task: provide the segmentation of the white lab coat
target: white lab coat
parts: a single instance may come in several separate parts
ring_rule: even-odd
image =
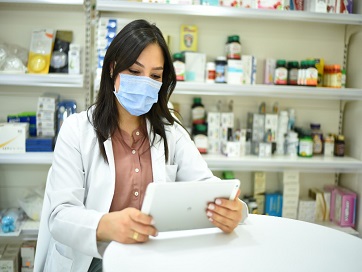
[[[49,172],[48,177],[39,232],[34,271],[63,272],[72,271],[87,272],[93,257],[101,258],[108,243],[101,243],[96,241],[96,231],[100,218],[109,211],[114,194],[115,182],[115,166],[111,138],[107,139],[104,144],[109,164],[106,163],[100,153],[93,126],[88,122],[87,111],[69,116],[63,124],[57,139],[52,166]],[[151,150],[152,168],[154,182],[168,182],[194,180],[207,180],[215,178],[187,133],[180,125],[176,124],[167,128],[167,138],[169,149],[169,162],[165,161],[163,140],[157,135]],[[243,221],[247,215],[247,208],[244,202]],[[150,134],[150,125],[147,121],[147,129]]]

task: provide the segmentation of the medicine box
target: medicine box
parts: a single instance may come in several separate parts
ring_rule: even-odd
[[[277,216],[281,217],[282,215],[282,211],[283,199],[282,194],[278,193],[267,193],[265,196],[265,213],[266,215]]]
[[[267,136],[265,140],[268,142],[274,142],[276,141],[276,137],[278,126],[278,115],[276,114],[265,114],[265,121],[264,132]]]
[[[316,201],[312,199],[308,198],[304,198],[299,200],[298,213],[298,220],[310,222],[315,222],[315,215]]]
[[[254,175],[254,191],[253,189],[254,196],[260,194],[264,194],[266,191],[266,173],[264,172],[255,172]]]
[[[204,82],[205,80],[205,72],[206,58],[206,54],[193,52],[185,52],[185,76],[186,76],[185,80],[187,81],[200,82]]]
[[[353,192],[344,188],[339,187],[335,189],[334,188],[335,194],[334,204],[333,202],[332,204],[334,207],[334,222],[343,227],[353,227],[355,226],[356,206],[357,197],[356,193]]]
[[[22,243],[20,254],[21,254],[21,260],[22,268],[28,267],[26,268],[32,268],[34,267],[35,251],[36,245],[36,241],[27,241]]]
[[[268,58],[265,60],[264,75],[264,84],[274,84],[274,77],[276,65],[276,59]]]
[[[198,27],[195,25],[190,25],[182,24],[180,28],[180,51],[188,51],[197,52],[198,50]],[[204,71],[205,63],[202,67]]]
[[[313,12],[317,12],[326,13],[327,11],[327,1],[329,0],[307,0],[309,1],[304,1],[304,9],[307,11]]]
[[[29,123],[0,123],[0,153],[26,153],[26,138],[29,137]]]
[[[323,221],[328,218],[327,214],[326,213],[326,206],[325,202],[324,195],[323,191],[317,188],[310,188],[308,193],[310,198],[314,199],[316,201],[315,220],[318,221]]]
[[[235,7],[239,7],[240,5],[240,0],[220,0],[220,6]]]
[[[247,127],[249,130],[250,128],[252,132],[251,139],[254,142],[263,142],[264,140],[264,130],[265,118],[264,114],[250,113],[248,113],[247,118]]]
[[[241,60],[228,60],[227,63],[226,83],[231,84],[241,85],[243,80],[243,65]]]
[[[284,1],[276,0],[258,0],[258,8],[261,9],[277,9],[282,10],[284,7]]]
[[[256,83],[257,60],[256,57],[255,57],[251,55],[242,55],[242,67],[243,71],[242,82],[243,85],[255,85]]]
[[[19,271],[20,265],[21,267],[20,260],[20,245],[18,244],[8,244],[5,250],[0,258],[0,266],[1,272],[10,272]]]

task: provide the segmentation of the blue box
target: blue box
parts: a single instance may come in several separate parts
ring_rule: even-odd
[[[282,217],[282,214],[283,197],[281,193],[267,193],[265,196],[265,213],[266,215]]]

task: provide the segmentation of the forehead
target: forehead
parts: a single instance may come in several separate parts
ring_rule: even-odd
[[[146,67],[156,67],[163,66],[164,62],[164,57],[163,52],[161,48],[158,44],[154,43],[147,46],[141,53],[137,59],[137,61],[141,64]]]

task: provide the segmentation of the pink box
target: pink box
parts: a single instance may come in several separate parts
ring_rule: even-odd
[[[334,222],[343,227],[355,227],[355,218],[356,208],[357,194],[345,188],[338,187],[333,190],[332,195],[334,195],[334,201],[331,206],[331,209],[333,206],[334,214]]]

